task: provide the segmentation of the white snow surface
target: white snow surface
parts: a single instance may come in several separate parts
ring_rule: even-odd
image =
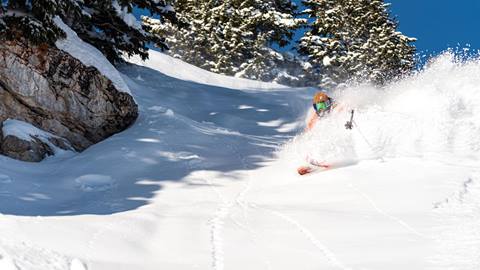
[[[65,39],[60,39],[55,42],[57,48],[68,53],[79,60],[84,64],[88,66],[92,66],[96,68],[105,76],[112,81],[117,90],[131,94],[130,90],[118,71],[105,57],[98,49],[80,39],[76,33],[64,23],[60,17],[57,16],[53,19],[57,26],[65,32],[67,36]]]
[[[242,90],[273,89],[288,88],[282,85],[233,77],[212,73],[203,69],[185,63],[181,60],[170,56],[161,52],[150,50],[150,58],[144,61],[139,56],[134,56],[128,59],[132,63],[142,66],[157,70],[158,71],[167,76],[187,81],[196,82],[196,83],[222,87],[237,90]]]
[[[209,74],[159,53],[153,53],[149,62],[122,68],[121,72],[139,104],[140,117],[131,128],[68,158],[52,158],[38,164],[24,163],[0,156],[0,265],[6,269],[99,269],[103,270],[134,269],[215,269],[359,269],[473,269],[480,268],[480,179],[479,162],[480,138],[480,61],[457,62],[451,54],[442,55],[422,72],[381,89],[365,86],[347,89],[334,95],[346,107],[356,109],[354,130],[345,130],[344,123],[349,118],[348,111],[338,112],[321,121],[313,131],[306,134],[302,132],[313,89],[295,89]],[[307,156],[334,164],[332,169],[298,177],[296,169]]]

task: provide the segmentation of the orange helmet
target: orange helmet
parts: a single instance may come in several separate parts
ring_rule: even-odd
[[[330,99],[329,98],[328,95],[324,92],[319,92],[315,93],[315,94],[313,98],[313,104],[319,103],[321,102],[325,102]]]

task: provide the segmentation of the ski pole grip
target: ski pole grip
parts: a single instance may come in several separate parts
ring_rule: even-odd
[[[349,130],[353,129],[353,122],[354,110],[351,110],[351,116],[350,121],[347,121],[345,125],[346,130],[347,129],[351,129]]]

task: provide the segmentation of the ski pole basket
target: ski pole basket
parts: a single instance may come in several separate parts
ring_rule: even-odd
[[[354,110],[351,110],[351,116],[350,120],[346,122],[345,127],[347,129],[351,129],[349,130],[353,129],[353,122]]]

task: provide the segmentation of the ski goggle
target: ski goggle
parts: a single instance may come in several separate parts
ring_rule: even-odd
[[[328,100],[324,102],[321,102],[313,104],[314,109],[318,112],[323,111],[329,109],[331,105],[331,101],[329,100]]]

